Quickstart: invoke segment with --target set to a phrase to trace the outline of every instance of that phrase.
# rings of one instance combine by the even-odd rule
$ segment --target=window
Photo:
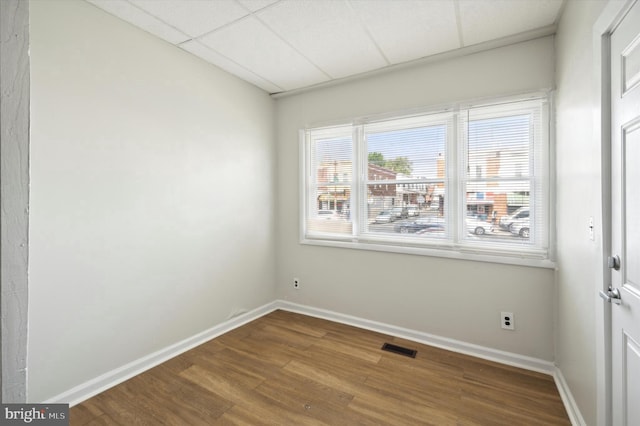
[[[539,96],[523,100],[513,100],[490,104],[452,107],[447,110],[401,117],[364,120],[347,125],[308,129],[303,132],[303,165],[301,233],[303,243],[436,255],[511,263],[545,264],[549,257],[549,193],[548,100]]]

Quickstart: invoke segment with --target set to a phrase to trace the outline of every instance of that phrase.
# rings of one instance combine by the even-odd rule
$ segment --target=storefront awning
[[[529,204],[529,195],[527,194],[509,193],[507,195],[507,205],[510,206],[528,206]]]
[[[333,200],[341,201],[345,201],[349,199],[349,195],[341,192],[340,193],[332,194],[321,194],[318,196],[318,200],[321,201],[335,201]]]

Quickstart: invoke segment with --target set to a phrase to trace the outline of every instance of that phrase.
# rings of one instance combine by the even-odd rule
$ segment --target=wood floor
[[[550,376],[503,365],[320,319],[283,311],[275,311],[129,380],[72,408],[70,413],[71,425],[295,425],[565,425],[570,423],[553,380]],[[385,352],[379,348],[386,342],[418,350],[416,359]]]

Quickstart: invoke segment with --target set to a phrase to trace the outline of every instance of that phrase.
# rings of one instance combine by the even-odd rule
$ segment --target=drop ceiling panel
[[[89,2],[117,17],[134,25],[170,43],[175,44],[180,43],[190,38],[188,35],[170,26],[158,19],[152,16],[125,0],[86,0]]]
[[[345,0],[320,1],[282,0],[277,4],[258,13],[257,17],[283,39],[333,78],[339,78],[383,67],[389,65]]]
[[[129,0],[130,2],[179,30],[193,37],[197,37],[238,19],[250,13],[234,0],[182,0],[178,1],[172,0]]]
[[[557,22],[564,0],[87,0],[98,7],[207,61],[271,93],[292,90],[385,67],[476,44],[507,37],[525,32],[550,26]]]
[[[455,3],[449,0],[433,0],[429,1],[419,0],[350,0],[351,5],[391,63],[400,63],[462,47],[459,38],[456,20]]]
[[[246,69],[227,58],[214,51],[195,40],[191,40],[181,44],[181,48],[222,69],[270,93],[275,93],[283,91],[283,88],[279,87],[272,83],[258,76],[251,71]]]
[[[203,37],[199,39],[202,43],[247,69],[249,69],[262,78],[272,82],[286,90],[290,90],[326,81],[330,78],[277,36],[254,17],[248,17]]]
[[[460,11],[460,21],[465,45],[471,45],[547,26],[555,23],[564,0],[547,0],[525,1],[501,0],[458,0]]]

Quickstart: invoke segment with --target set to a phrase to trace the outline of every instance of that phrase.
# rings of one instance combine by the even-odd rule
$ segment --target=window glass
[[[365,127],[365,137],[367,149],[367,231],[376,234],[411,234],[426,237],[443,236],[446,223],[444,219],[445,170],[445,158],[448,124],[442,124],[402,127],[403,123],[385,123],[387,127],[401,127],[382,130],[380,124]]]
[[[312,135],[312,147],[310,159],[310,184],[308,188],[308,214],[306,220],[306,228],[312,234],[345,234],[350,235],[352,231],[351,212],[352,178],[353,174],[352,141],[349,129],[335,129],[333,133],[325,131]]]
[[[465,187],[466,225],[465,240],[482,240],[488,243],[527,244],[531,242],[530,234],[531,226],[529,220],[531,184],[532,173],[530,169],[532,162],[534,117],[533,113],[517,114],[494,113],[486,111],[471,112],[470,116],[490,116],[487,118],[469,119],[466,124],[468,129],[466,152],[467,173],[464,179]]]

